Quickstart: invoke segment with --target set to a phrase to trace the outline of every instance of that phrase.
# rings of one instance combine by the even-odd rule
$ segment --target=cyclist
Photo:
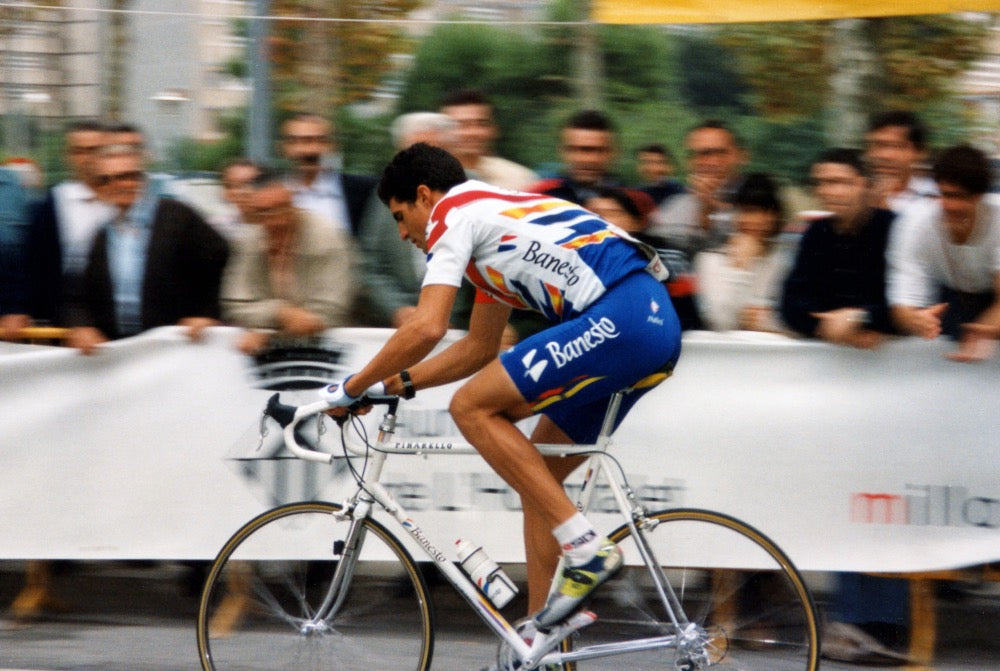
[[[667,273],[653,250],[580,206],[548,196],[501,190],[466,178],[459,161],[442,149],[420,143],[398,153],[384,171],[377,191],[396,219],[401,236],[427,253],[427,268],[416,310],[363,369],[321,392],[331,408],[350,406],[367,390],[412,397],[416,391],[472,376],[453,396],[449,411],[464,436],[522,499],[530,608],[537,628],[546,629],[570,616],[604,582],[621,569],[622,555],[613,542],[599,535],[567,496],[561,482],[583,458],[544,458],[532,443],[594,443],[611,394],[627,387],[635,388],[623,400],[619,421],[641,395],[667,377],[680,355],[680,328],[662,279]],[[468,334],[431,358],[425,358],[447,332],[450,310],[464,274],[478,289]],[[553,324],[499,355],[500,339],[512,308],[536,310]],[[530,441],[513,423],[532,414],[542,414]],[[545,599],[561,551],[567,560],[557,588]]]

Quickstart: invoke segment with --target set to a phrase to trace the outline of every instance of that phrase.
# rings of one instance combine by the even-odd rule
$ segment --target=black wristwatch
[[[403,386],[403,390],[402,397],[408,400],[414,398],[416,390],[415,389],[410,375],[408,370],[403,370],[399,373]]]

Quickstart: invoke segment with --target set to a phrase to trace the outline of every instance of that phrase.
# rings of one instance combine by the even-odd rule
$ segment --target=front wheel
[[[599,669],[664,670],[816,671],[820,659],[816,611],[806,584],[787,556],[763,534],[734,518],[708,511],[679,509],[653,513],[642,534],[658,564],[658,570],[669,582],[679,604],[681,628],[690,623],[680,645],[567,664],[565,670],[594,671]],[[599,615],[596,623],[582,630],[571,642],[574,650],[592,644],[662,636],[679,636],[647,567],[642,564],[630,527],[622,526],[609,536],[625,553],[628,566],[614,579],[599,589],[589,607]]]
[[[309,502],[280,506],[251,520],[227,542],[212,565],[201,598],[197,626],[198,650],[204,671],[271,671],[293,669],[297,671],[395,669],[429,670],[432,653],[432,614],[425,581],[406,549],[380,524],[367,518],[358,525],[351,519],[337,516],[342,507],[331,503]],[[349,560],[351,544],[358,548],[353,561]]]

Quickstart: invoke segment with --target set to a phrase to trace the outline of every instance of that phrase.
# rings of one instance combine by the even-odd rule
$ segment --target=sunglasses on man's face
[[[101,174],[97,177],[99,185],[106,185],[118,182],[138,182],[144,180],[144,173],[141,171],[127,171],[129,172]]]

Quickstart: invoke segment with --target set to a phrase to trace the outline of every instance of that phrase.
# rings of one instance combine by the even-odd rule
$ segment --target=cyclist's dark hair
[[[926,127],[914,113],[904,110],[891,110],[874,114],[869,121],[868,132],[872,132],[889,127],[902,127],[906,129],[906,136],[908,141],[919,150],[923,151],[926,147],[928,139],[928,132]]]
[[[978,195],[983,194],[989,191],[992,183],[992,173],[989,161],[985,153],[969,145],[964,144],[951,147],[941,152],[933,164],[932,173],[936,182],[942,182],[957,186],[971,194]]]
[[[868,175],[867,167],[861,151],[857,149],[840,147],[826,150],[813,162],[813,165],[825,163],[832,163],[845,165],[849,166],[853,169],[860,175],[867,177]]]
[[[391,198],[402,203],[415,203],[417,196],[417,186],[424,185],[435,191],[446,192],[453,187],[466,181],[467,178],[459,160],[443,149],[423,143],[418,143],[397,153],[384,170],[377,188],[378,197],[387,205]]]
[[[484,105],[492,108],[492,103],[483,91],[479,89],[465,88],[452,91],[445,96],[440,105],[441,108],[453,106],[476,105]]]
[[[588,130],[595,130],[613,133],[617,130],[609,117],[601,111],[591,109],[587,109],[576,112],[569,118],[564,126],[565,129]]]

